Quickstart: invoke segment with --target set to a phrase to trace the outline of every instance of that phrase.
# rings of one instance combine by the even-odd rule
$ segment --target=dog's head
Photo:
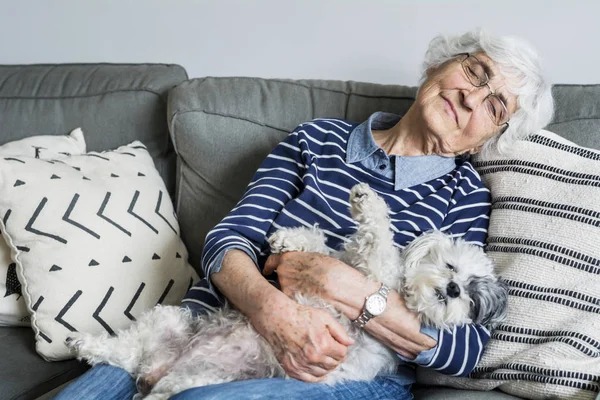
[[[508,293],[506,285],[495,277],[492,262],[478,246],[471,245],[461,239],[455,239],[439,231],[432,231],[419,236],[404,249],[403,256],[405,272],[404,290],[406,303],[409,308],[419,313],[423,322],[441,328],[470,323],[476,323],[492,328],[501,323],[506,316]]]

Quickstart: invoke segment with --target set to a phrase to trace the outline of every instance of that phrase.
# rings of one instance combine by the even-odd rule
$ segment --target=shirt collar
[[[454,157],[446,157],[435,155],[413,156],[406,156],[391,155],[394,162],[394,189],[399,190],[432,180],[450,172],[456,168],[456,162]],[[381,130],[388,129],[397,124],[402,116],[391,113],[377,112],[370,116],[367,120],[356,127],[350,134],[347,145],[346,158],[346,163],[355,163],[360,162],[366,165],[372,164],[370,158],[374,158],[377,152],[385,153],[374,141],[372,130]]]
[[[350,134],[347,145],[346,160],[347,163],[356,163],[364,160],[380,149],[375,142],[372,133],[372,129],[379,130],[388,129],[394,126],[401,118],[401,116],[394,114],[382,112],[375,112],[365,121],[356,127]]]

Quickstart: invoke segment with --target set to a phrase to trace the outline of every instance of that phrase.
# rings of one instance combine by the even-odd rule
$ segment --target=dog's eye
[[[448,263],[447,262],[446,266],[449,270],[454,271],[455,271],[455,270],[454,266]]]

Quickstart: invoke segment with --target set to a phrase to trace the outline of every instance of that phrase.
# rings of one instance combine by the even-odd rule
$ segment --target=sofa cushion
[[[49,160],[63,157],[73,154],[81,154],[86,152],[86,146],[83,131],[77,128],[68,135],[51,135],[33,136],[5,144],[0,147],[0,157],[5,158],[22,156],[39,158]],[[0,295],[0,326],[30,326],[29,314],[22,294],[21,285],[16,273],[16,266],[11,257],[11,251],[4,238],[0,238]]]
[[[493,261],[497,272],[509,287],[508,318],[495,329],[479,364],[467,378],[444,376],[432,370],[418,370],[419,382],[480,390],[494,388],[528,398],[548,398],[593,399],[600,390],[600,330],[600,210],[600,152],[578,146],[551,132],[544,130],[522,142],[507,157],[489,153],[475,156],[472,161],[492,195],[492,212],[490,217],[486,251]]]
[[[357,121],[364,120],[373,112],[379,110],[405,112],[414,100],[415,88],[334,81],[297,81],[244,78],[204,78],[187,81],[172,90],[169,96],[169,126],[178,157],[178,165],[176,207],[180,220],[182,235],[190,253],[192,266],[199,267],[202,247],[206,234],[235,205],[253,174],[266,156],[280,141],[300,123],[321,116],[344,118]]]
[[[299,124],[317,117],[340,118],[360,122],[377,110],[403,114],[415,100],[416,88],[406,86],[319,80],[287,80],[252,78],[201,78],[187,81],[174,88],[169,95],[168,113],[169,127],[178,155],[177,191],[176,208],[181,220],[182,235],[190,251],[192,264],[198,268],[204,239],[208,231],[221,220],[235,204],[264,157],[290,132]],[[556,114],[549,129],[580,145],[600,149],[600,85],[557,85],[552,89],[556,100]]]
[[[136,141],[113,151],[91,152],[50,161],[26,157],[0,158],[0,209],[2,233],[11,248],[22,290],[36,336],[38,353],[51,362],[74,357],[63,341],[73,332],[106,333],[110,335],[129,326],[140,314],[158,304],[177,304],[198,277],[187,261],[188,254],[179,236],[179,228],[170,198],[149,154],[141,142]]]
[[[15,400],[32,400],[60,385],[73,379],[86,371],[88,367],[83,363],[74,360],[49,363],[40,358],[35,351],[35,340],[33,331],[29,328],[9,327],[0,327],[0,341],[1,345],[0,352],[2,356],[0,360],[0,398]]]
[[[559,135],[581,146],[596,149],[600,149],[600,85],[568,85],[563,84],[553,86],[553,96],[555,100],[555,114],[553,119],[546,129]]]
[[[167,91],[187,78],[185,70],[177,65],[148,64],[140,65],[98,64],[63,64],[59,65],[20,65],[0,66],[0,144],[33,135],[48,134],[64,134],[76,127],[82,127],[86,135],[89,151],[104,151],[138,140],[146,144],[169,190],[173,190],[174,157],[165,120]]]

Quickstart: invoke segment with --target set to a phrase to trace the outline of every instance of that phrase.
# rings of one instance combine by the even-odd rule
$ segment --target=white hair
[[[485,144],[484,150],[488,150],[495,144],[499,152],[505,152],[518,140],[537,132],[548,124],[552,118],[554,105],[550,85],[543,76],[538,55],[534,49],[526,42],[519,38],[507,36],[494,36],[481,29],[477,29],[458,36],[440,35],[431,40],[424,60],[421,84],[427,79],[427,70],[436,67],[453,58],[458,54],[483,52],[494,61],[500,71],[507,79],[507,89],[518,98],[518,110],[511,116],[508,129],[501,135],[496,135]]]

